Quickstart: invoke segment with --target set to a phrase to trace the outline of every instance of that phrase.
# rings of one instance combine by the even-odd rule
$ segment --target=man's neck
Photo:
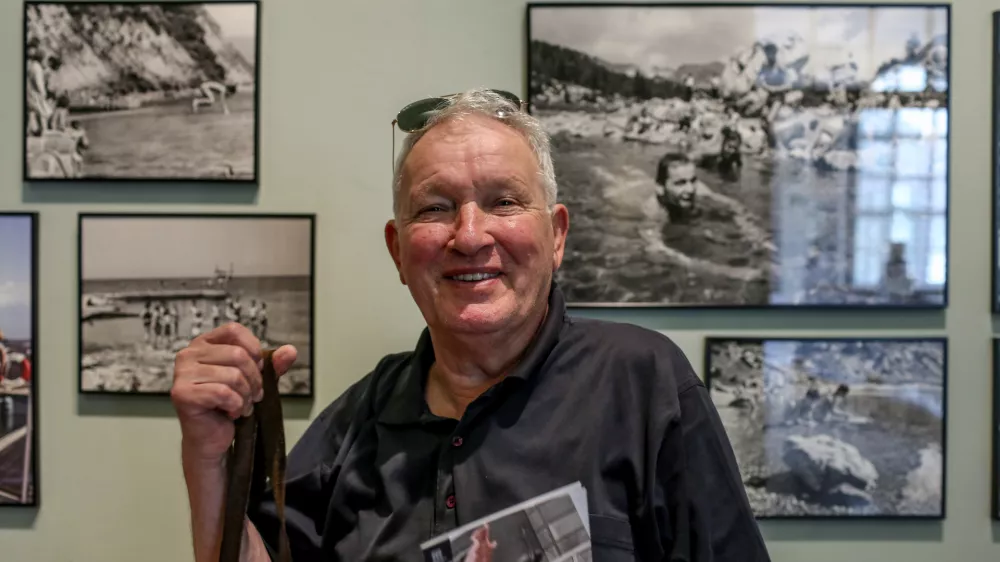
[[[513,332],[506,330],[488,334],[466,335],[443,335],[432,332],[431,337],[434,345],[435,361],[429,371],[426,388],[426,398],[431,411],[438,416],[460,419],[468,405],[484,392],[509,374],[518,364],[540,329],[547,315],[548,310],[547,303],[545,309],[529,318]]]

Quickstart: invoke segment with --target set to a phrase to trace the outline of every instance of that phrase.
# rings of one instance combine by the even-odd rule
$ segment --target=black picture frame
[[[168,213],[124,212],[78,214],[78,391],[82,394],[169,395],[174,354],[196,335],[233,320],[253,329],[266,348],[292,343],[298,349],[298,360],[278,383],[283,398],[311,398],[315,397],[316,213]],[[169,321],[158,322],[157,301],[179,303],[169,308]],[[152,306],[149,326],[145,326],[143,300]],[[105,250],[108,239],[126,246],[111,250],[113,257]],[[97,264],[88,260],[88,245],[93,244]],[[103,320],[117,323],[106,328],[93,326]],[[188,272],[158,273],[178,266]],[[88,273],[88,268],[119,273]],[[222,246],[217,250],[205,250],[214,242]],[[256,272],[240,275],[239,266]],[[267,317],[266,325],[251,319]],[[97,241],[87,240],[96,231]],[[154,250],[143,245],[158,245]]]
[[[0,272],[0,286],[12,280],[7,274],[16,268],[26,269],[17,275],[27,287],[30,295],[13,299],[17,310],[5,314],[0,305],[0,331],[12,316],[26,318],[31,326],[26,330],[12,331],[9,324],[1,342],[0,357],[0,461],[6,461],[8,450],[15,462],[0,462],[0,508],[36,508],[40,506],[39,459],[39,372],[39,331],[38,294],[39,248],[38,243],[39,221],[38,212],[0,212],[0,231],[3,235],[5,250],[0,250],[6,272]],[[5,475],[4,468],[16,465],[19,460],[22,467],[20,475]],[[21,255],[6,254],[23,241],[30,246],[26,251],[20,247]],[[27,225],[12,224],[26,219]],[[12,281],[8,287],[15,287],[19,284]]]
[[[941,63],[923,77],[930,88],[936,76],[950,82],[951,4],[716,2],[643,3],[639,2],[529,2],[526,7],[526,105],[552,136],[552,152],[561,201],[569,207],[572,225],[558,279],[572,308],[803,309],[929,310],[947,308],[949,295],[950,151],[950,87],[931,93],[902,92],[898,81],[916,62],[910,55]],[[734,38],[751,33],[761,42],[745,15],[732,16],[733,24],[705,27],[688,16],[742,10],[775,10],[783,13],[820,14],[847,9],[868,13],[869,20],[910,9],[940,15],[941,33],[932,33],[918,46],[899,45],[899,56],[875,58],[882,47],[856,52],[858,66],[881,71],[848,84],[845,104],[817,100],[818,85],[802,89],[797,102],[763,103],[780,114],[787,108],[827,104],[846,112],[837,137],[815,152],[815,138],[805,165],[802,155],[774,158],[769,139],[777,129],[735,110],[735,102],[723,102],[728,70],[742,63],[735,53],[759,53]],[[753,139],[762,156],[750,159],[741,147],[736,180],[725,180],[721,171],[706,171],[694,148],[663,140],[702,117],[709,123],[732,117],[741,139]],[[685,164],[693,176],[688,201],[666,186],[671,166]],[[927,150],[928,172],[907,165],[914,157],[892,141],[903,138],[909,151]],[[908,242],[901,246],[892,231],[894,214],[909,219]],[[934,136],[920,142],[908,120],[932,121]],[[920,209],[892,203],[892,190],[908,191]],[[617,53],[642,53],[611,60],[605,51],[594,51],[598,36]],[[682,17],[657,19],[669,27],[650,29],[655,12],[684,12]],[[634,12],[629,25],[617,25],[616,12]],[[792,112],[792,118],[826,123],[814,114]],[[637,88],[657,98],[633,104]],[[856,35],[883,42],[871,29],[861,28]],[[691,89],[680,80],[683,74],[696,80]],[[792,26],[787,36],[809,34]],[[705,59],[688,64],[682,58],[688,55]],[[828,191],[821,203],[815,203],[822,187]],[[894,101],[916,107],[888,108]],[[713,109],[693,109],[700,100]],[[713,143],[724,134],[715,125]],[[861,121],[860,106],[887,105],[867,108]],[[829,49],[846,48],[833,40]],[[869,90],[854,92],[859,83]]]
[[[990,300],[992,313],[1000,315],[1000,267],[1000,215],[1000,200],[1000,143],[1000,83],[1000,26],[1000,10],[992,12],[992,85],[991,89],[992,99],[992,156],[991,181],[992,185],[991,206],[991,269]]]
[[[1000,338],[994,337],[991,344],[992,366],[992,393],[991,438],[991,447],[992,451],[991,460],[991,520],[1000,521]]]
[[[945,337],[776,337],[712,336],[705,339],[703,366],[706,386],[731,443],[755,517],[760,520],[889,519],[943,520],[946,512],[947,473],[948,343]],[[713,355],[717,352],[733,371],[725,374]],[[896,380],[892,380],[893,364],[899,365]],[[899,346],[888,351],[874,346]],[[887,392],[885,387],[895,384],[900,386]],[[907,441],[920,444],[907,449]]]
[[[57,183],[126,182],[132,184],[199,182],[209,186],[258,184],[260,171],[261,0],[252,0],[59,2],[27,0],[23,7],[22,181],[40,184]],[[41,52],[50,72],[52,56],[68,71],[51,73],[56,83],[45,85],[51,97],[46,103],[29,101],[28,87],[40,66],[31,66],[32,54]],[[115,44],[94,30],[103,17],[115,19],[121,16],[81,12],[100,8],[129,11],[129,45]],[[254,24],[236,23],[246,35],[227,37],[218,19],[206,13],[193,15],[192,8],[252,8]],[[35,115],[68,107],[64,128],[39,136],[28,133],[38,125]],[[47,26],[48,38],[34,32],[32,22],[41,8],[51,11],[46,17],[59,21]],[[202,31],[197,38],[161,32],[175,26]],[[169,16],[163,12],[138,12],[145,8],[169,8]],[[208,109],[194,102],[195,98],[210,101]],[[242,18],[229,15],[225,21],[240,22]],[[42,45],[41,51],[32,48],[36,41]],[[70,16],[67,7],[78,13]]]

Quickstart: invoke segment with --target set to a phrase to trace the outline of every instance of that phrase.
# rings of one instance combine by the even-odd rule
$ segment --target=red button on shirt
[[[452,443],[454,447],[459,447],[463,444],[463,440],[461,437],[457,436],[453,438]]]
[[[455,507],[456,503],[455,496],[453,495],[449,495],[446,500],[446,504],[449,509],[453,509]]]

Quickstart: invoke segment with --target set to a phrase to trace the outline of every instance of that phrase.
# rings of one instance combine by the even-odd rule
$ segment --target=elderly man
[[[433,111],[401,111],[401,128],[411,132],[397,163],[393,217],[385,226],[385,241],[402,283],[408,287],[427,324],[412,351],[390,354],[320,413],[288,455],[285,514],[293,561],[423,560],[419,545],[426,539],[577,480],[587,488],[594,560],[658,560],[713,562],[760,562],[770,560],[743,490],[732,450],[704,387],[677,346],[661,334],[635,326],[570,317],[554,275],[562,260],[569,222],[567,209],[558,203],[548,139],[540,124],[503,93],[476,90],[436,100]],[[184,467],[192,513],[196,557],[199,562],[217,560],[225,485],[225,452],[233,437],[233,419],[246,415],[262,396],[259,368],[260,344],[248,329],[231,323],[199,337],[177,355],[172,395],[182,426]],[[242,559],[268,561],[278,541],[276,505],[268,493],[250,500]],[[286,345],[274,353],[275,370],[284,373],[296,358],[296,350]]]

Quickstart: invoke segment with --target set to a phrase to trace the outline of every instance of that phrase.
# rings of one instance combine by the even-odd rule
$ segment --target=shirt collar
[[[424,390],[427,375],[435,357],[429,329],[425,328],[421,333],[410,359],[404,367],[385,405],[379,414],[378,421],[385,424],[407,424],[433,418],[427,407]],[[547,314],[535,337],[526,350],[523,357],[505,380],[527,380],[541,368],[558,340],[566,315],[565,299],[558,285],[553,281],[549,294]]]

